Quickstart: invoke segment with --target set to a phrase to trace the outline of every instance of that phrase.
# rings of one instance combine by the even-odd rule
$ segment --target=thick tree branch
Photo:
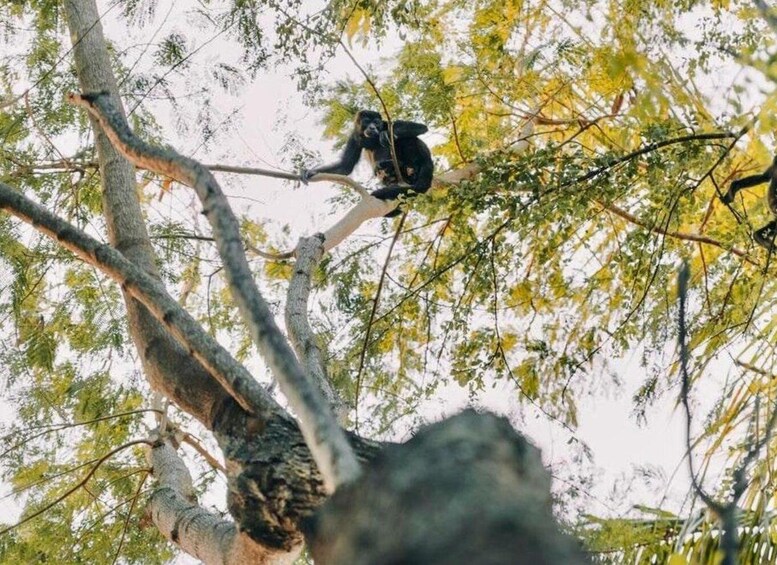
[[[398,202],[381,200],[372,196],[368,196],[363,198],[352,208],[337,222],[327,230],[324,235],[324,250],[329,251],[335,247],[355,231],[366,221],[370,219],[383,217],[398,206]]]
[[[514,431],[507,420],[469,410],[420,430],[405,444],[386,449],[372,461],[360,479],[335,493],[309,522],[306,537],[316,565],[424,564],[429,565],[513,564],[518,565],[581,565],[588,563],[574,539],[562,533],[551,511],[550,476],[543,467],[539,450]]]
[[[272,549],[258,544],[247,535],[239,530],[235,524],[205,510],[197,504],[190,473],[168,439],[155,438],[154,444],[147,451],[147,457],[159,486],[150,497],[148,508],[153,521],[163,536],[180,546],[182,550],[208,565],[289,564],[294,562],[301,549],[301,545],[290,552]]]
[[[147,309],[125,292],[124,297],[127,310],[129,331],[143,364],[144,373],[153,389],[163,393],[180,407],[212,429],[225,408],[233,403],[229,394],[213,377],[165,328]],[[153,277],[159,278],[154,252],[147,231],[137,192],[134,167],[118,153],[96,121],[90,117],[97,152],[104,213],[110,243],[135,265]],[[63,0],[62,4],[73,45],[72,51],[79,84],[84,91],[108,90],[120,112],[122,107],[101,24],[101,17],[94,0]],[[83,161],[82,157],[77,155],[69,161]]]
[[[339,422],[344,425],[347,421],[348,408],[341,396],[333,387],[327,375],[324,359],[308,320],[308,301],[311,285],[311,272],[317,265],[323,254],[323,235],[319,234],[301,239],[296,250],[297,259],[289,286],[285,311],[286,323],[291,342],[300,360],[305,366],[309,375],[314,379],[330,404]]]
[[[87,262],[95,266],[122,285],[123,290],[144,305],[213,375],[224,388],[249,412],[267,417],[283,413],[282,409],[239,363],[202,328],[166,291],[160,282],[135,265],[117,250],[90,237],[5,184],[0,183],[0,208],[8,211],[66,247]]]
[[[277,325],[267,304],[255,285],[244,251],[238,222],[213,174],[195,160],[179,155],[175,151],[152,146],[137,138],[130,130],[124,118],[115,108],[108,97],[102,93],[82,94],[68,94],[68,101],[84,108],[97,119],[114,145],[127,159],[157,173],[166,175],[194,189],[202,204],[224,265],[230,289],[254,342],[267,362],[300,421],[300,428],[324,478],[327,489],[331,492],[338,486],[356,478],[359,473],[359,465],[350,446],[322,394],[309,380]]]

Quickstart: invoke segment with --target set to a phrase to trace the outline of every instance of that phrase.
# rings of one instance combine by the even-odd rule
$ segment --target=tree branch
[[[301,546],[290,552],[274,550],[256,543],[245,533],[239,531],[235,524],[207,511],[197,504],[191,475],[169,440],[157,437],[147,452],[147,457],[159,486],[150,497],[148,508],[152,519],[162,535],[179,546],[183,551],[209,565],[244,564],[292,564],[301,550]]]
[[[98,268],[121,285],[123,289],[145,306],[180,342],[189,349],[193,356],[209,370],[213,376],[247,411],[267,417],[273,413],[280,414],[284,411],[262,388],[244,367],[235,361],[232,356],[209,335],[202,328],[166,291],[160,282],[132,263],[121,253],[110,246],[99,242],[25,197],[5,184],[0,183],[0,208],[8,211],[66,247],[88,263]]]
[[[690,387],[690,379],[688,368],[687,334],[686,323],[686,307],[688,282],[690,275],[687,263],[683,262],[678,273],[678,299],[679,303],[678,316],[678,338],[681,379],[681,402],[685,410],[686,438],[687,453],[689,472],[694,490],[704,503],[718,516],[722,516],[724,510],[723,506],[717,502],[708,494],[704,490],[699,482],[694,468],[691,441],[691,413],[689,397]]]
[[[221,188],[212,173],[197,161],[180,155],[173,150],[154,147],[136,137],[131,131],[124,117],[119,113],[106,95],[100,92],[88,94],[69,94],[68,99],[72,104],[85,108],[100,124],[113,144],[130,162],[139,164],[154,172],[165,175],[194,189],[202,204],[204,213],[209,221],[225,270],[231,292],[253,340],[272,371],[300,422],[300,427],[306,442],[324,478],[326,488],[331,492],[338,486],[356,478],[359,473],[359,465],[350,446],[322,394],[309,380],[277,325],[267,304],[255,285],[245,254],[237,220]]]
[[[90,479],[96,472],[103,463],[117,453],[135,445],[150,443],[146,440],[132,440],[110,451],[95,462],[88,472],[73,486],[50,502],[39,508],[34,512],[26,516],[16,523],[10,526],[0,529],[0,535],[4,534],[41,515],[75,492],[79,489],[85,486]]]
[[[339,422],[343,425],[347,422],[348,407],[339,393],[333,387],[327,375],[323,356],[308,321],[308,301],[311,285],[311,272],[316,267],[324,252],[323,243],[324,237],[321,233],[308,238],[302,238],[296,249],[297,259],[289,286],[285,311],[286,325],[290,336],[290,340],[300,360],[305,366],[309,375],[314,379],[332,408]]]
[[[387,272],[389,263],[391,259],[394,247],[399,238],[402,228],[407,217],[407,211],[402,215],[388,249],[373,300],[369,318],[367,323],[363,345],[360,353],[356,379],[355,398],[354,402],[356,414],[355,416],[357,433],[359,422],[358,417],[359,403],[361,388],[361,379],[366,357],[366,353],[370,343],[370,337]]]
[[[738,503],[747,488],[747,469],[763,447],[770,441],[774,428],[777,423],[777,406],[772,406],[772,411],[766,424],[763,437],[752,437],[745,456],[732,473],[731,499],[725,503],[718,502],[703,490],[695,473],[692,456],[691,439],[691,413],[689,401],[690,385],[690,378],[688,370],[688,359],[686,317],[687,292],[690,275],[688,264],[683,261],[678,274],[678,299],[679,303],[678,320],[678,342],[682,383],[680,399],[685,411],[686,421],[686,438],[688,465],[693,489],[709,509],[717,515],[722,528],[720,548],[723,553],[722,565],[736,565],[739,548],[738,525]],[[758,397],[756,397],[755,418],[758,414]]]
[[[644,228],[651,232],[673,238],[688,241],[692,241],[707,244],[727,251],[741,257],[749,263],[758,266],[758,263],[750,257],[748,253],[735,247],[727,248],[719,241],[707,236],[686,233],[668,230],[661,227],[649,224],[641,220],[636,216],[617,206],[597,200],[596,201],[601,207],[634,224]]]

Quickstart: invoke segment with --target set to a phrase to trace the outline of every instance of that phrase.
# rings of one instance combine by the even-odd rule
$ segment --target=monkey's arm
[[[300,176],[301,182],[306,183],[313,176],[318,173],[326,173],[348,175],[352,172],[358,162],[361,155],[362,148],[358,140],[350,136],[338,162],[310,169],[303,169]]]
[[[736,193],[742,189],[752,187],[767,182],[771,179],[771,169],[769,169],[763,173],[742,178],[731,183],[728,192],[721,197],[721,201],[725,203],[729,203],[733,202]]]

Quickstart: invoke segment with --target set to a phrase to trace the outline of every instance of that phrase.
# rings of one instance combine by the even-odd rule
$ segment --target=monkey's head
[[[381,116],[378,112],[366,110],[360,110],[355,117],[355,129],[360,138],[377,139],[379,135],[384,123]]]

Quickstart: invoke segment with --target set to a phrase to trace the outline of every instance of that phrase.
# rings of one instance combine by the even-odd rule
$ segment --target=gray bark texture
[[[208,427],[226,402],[231,400],[227,394],[186,350],[180,346],[144,306],[125,294],[130,333],[143,362],[144,371],[152,387],[175,401],[183,409],[201,421]],[[135,264],[153,276],[158,277],[154,254],[148,235],[136,191],[134,167],[120,155],[94,119],[90,117],[95,135],[103,197],[103,209],[110,243]],[[63,6],[73,45],[73,54],[80,87],[88,92],[105,90],[110,93],[119,111],[124,113],[111,65],[105,40],[94,0],[64,0]]]
[[[514,430],[506,419],[468,410],[454,417],[423,429],[407,443],[387,448],[367,467],[359,480],[338,490],[323,506],[309,523],[306,537],[317,565],[471,565],[534,565],[557,564],[573,565],[586,562],[575,540],[561,532],[551,512],[550,479],[541,462],[539,451]]]
[[[279,328],[269,307],[254,281],[245,254],[237,218],[214,175],[197,161],[179,154],[174,150],[151,145],[137,137],[130,129],[125,119],[106,94],[99,93],[72,94],[67,97],[72,103],[87,109],[122,154],[133,162],[170,177],[193,188],[200,200],[209,223],[223,264],[229,288],[245,325],[298,419],[301,430],[321,472],[328,492],[358,476],[359,466],[355,456],[321,391],[305,371]],[[243,378],[219,380],[225,388],[247,410],[258,415],[272,402],[249,374]],[[217,365],[206,364],[214,375],[218,375]]]

